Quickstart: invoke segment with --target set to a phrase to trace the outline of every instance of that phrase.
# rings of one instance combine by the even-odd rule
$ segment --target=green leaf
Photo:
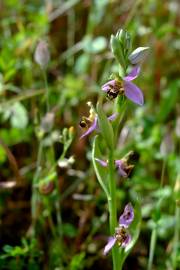
[[[99,147],[100,142],[100,138],[98,134],[93,141],[92,155],[93,167],[94,165],[95,172],[100,185],[104,191],[108,199],[109,199],[110,195],[109,194],[108,189],[105,183],[107,176],[107,172],[106,168],[103,168],[95,159],[95,158],[99,158],[101,157],[101,153]]]
[[[81,253],[75,255],[70,263],[70,270],[80,270],[84,269],[85,259],[85,252],[81,252]]]
[[[50,173],[45,177],[39,180],[39,185],[46,184],[47,184],[51,181],[55,181],[56,177],[57,177],[57,173],[54,171]]]
[[[92,42],[92,52],[97,53],[101,52],[102,51],[106,48],[107,44],[106,40],[105,38],[100,36],[100,37],[95,38]]]
[[[83,47],[85,52],[90,53],[95,53],[93,54],[99,53],[105,49],[107,45],[106,39],[103,37],[101,37],[101,36],[94,39],[93,40],[91,36],[87,36],[84,40],[83,43]]]
[[[98,103],[97,106],[97,110],[99,125],[102,135],[109,149],[114,149],[114,134],[112,126],[105,114],[100,103]]]
[[[11,79],[12,79],[16,72],[17,71],[13,68],[11,68],[5,73],[4,77],[4,81],[6,82]]]
[[[78,74],[83,74],[87,72],[88,72],[88,67],[90,62],[91,56],[88,54],[84,53],[78,57],[75,63],[75,72]]]
[[[23,129],[27,126],[28,122],[28,116],[26,108],[19,102],[15,103],[11,108],[11,123],[12,127],[16,128]]]
[[[7,253],[11,253],[13,249],[13,247],[9,245],[5,245],[3,248],[3,252],[4,251]]]
[[[64,223],[62,229],[62,230],[64,236],[68,236],[69,238],[73,238],[77,235],[78,231],[77,233],[77,228],[73,225],[69,223]]]

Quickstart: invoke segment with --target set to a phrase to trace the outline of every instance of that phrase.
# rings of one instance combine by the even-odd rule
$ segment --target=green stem
[[[60,238],[61,241],[62,239],[62,221],[61,214],[60,203],[61,202],[57,201],[55,202],[56,214],[56,215],[58,227],[58,234]]]
[[[32,210],[31,208],[32,214],[33,231],[33,235],[35,232],[35,227],[37,211],[37,199],[38,195],[37,188],[37,181],[39,177],[40,171],[40,165],[42,156],[42,152],[43,146],[42,139],[41,139],[39,144],[37,158],[36,166],[36,170],[33,179],[33,186],[32,203]],[[48,86],[47,79],[46,71],[43,69],[42,68],[42,72],[45,85],[46,96],[46,100],[47,112],[49,111],[49,90]]]
[[[162,189],[164,182],[164,178],[166,166],[166,160],[164,157],[163,162],[161,175],[161,179],[160,186]]]
[[[74,9],[69,9],[67,15],[67,21],[68,25],[67,30],[68,28],[67,35],[67,41],[68,49],[72,48],[74,44],[75,36],[75,14]],[[67,58],[67,64],[71,67],[73,66],[74,62],[74,55],[71,55],[73,56]]]
[[[133,2],[133,5],[128,15],[124,24],[124,29],[127,29],[129,24],[132,20],[135,15],[137,15],[138,11],[137,13],[138,8],[142,1],[143,0],[137,0]]]
[[[109,156],[109,183],[110,197],[110,233],[113,234],[117,223],[117,218],[116,213],[117,215],[116,197],[116,188],[114,176],[114,164],[113,151],[110,151]]]
[[[147,270],[151,270],[152,269],[153,261],[155,250],[156,243],[157,237],[157,226],[155,226],[155,227],[152,231],[150,245],[150,251],[148,263],[148,267]]]
[[[43,77],[45,85],[45,89],[46,93],[45,91],[46,99],[46,109],[48,113],[50,109],[49,96],[50,92],[49,94],[49,89],[47,81],[47,75],[45,70],[44,69],[42,70],[43,76]]]
[[[42,139],[39,144],[38,151],[36,166],[36,170],[33,179],[32,192],[31,209],[33,229],[33,235],[35,232],[35,228],[37,212],[37,200],[38,194],[37,187],[37,183],[39,176],[41,168],[40,165],[41,165],[42,153],[43,148],[43,144]]]
[[[109,210],[110,216],[109,220],[110,230],[111,235],[114,235],[115,229],[115,228],[117,225],[117,214],[116,195],[116,184],[114,174],[114,154],[112,148],[111,151],[109,153],[109,160],[108,158],[109,164],[109,184],[110,198],[108,202],[109,204]],[[113,264],[113,270],[120,270],[119,266],[118,251],[118,247],[115,245],[112,250]]]
[[[175,223],[176,221],[175,226],[174,236],[173,245],[173,249],[172,260],[173,270],[176,270],[177,268],[177,253],[178,249],[179,237],[180,215],[180,207],[178,206],[178,202],[176,203],[175,216]]]
[[[156,225],[155,227],[152,231],[151,233],[150,250],[148,264],[148,268],[146,269],[151,270],[152,268],[153,261],[155,250],[155,248],[157,240],[157,223],[156,221]],[[164,179],[166,164],[166,158],[165,160],[164,158],[162,167],[161,176],[160,187],[162,188],[164,183]],[[160,205],[160,201],[161,199],[159,200],[158,201],[157,205]]]
[[[126,99],[122,105],[121,103],[121,108],[118,103],[119,103],[119,98],[117,98],[117,100],[115,104],[115,111],[119,112],[118,113],[118,115],[115,121],[115,128],[114,132],[115,142],[118,142],[118,138],[120,129],[122,129],[122,121],[124,117],[127,107],[127,103]]]
[[[60,209],[59,200],[56,200],[55,204],[56,214],[57,221],[58,225],[58,232],[60,239],[61,242],[62,238],[62,222],[61,213]],[[47,113],[50,109],[50,105],[49,98],[50,93],[48,84],[47,79],[47,75],[45,70],[43,70],[43,76],[45,85],[46,95],[46,105]],[[53,168],[54,170],[58,162],[55,162],[55,158],[53,146],[51,144],[50,151],[51,156],[51,161],[54,165],[53,164]],[[58,193],[58,185],[56,180],[56,187]],[[64,156],[67,150],[64,150]]]
[[[5,110],[6,108],[7,107],[8,107],[17,102],[18,102],[28,99],[32,98],[36,96],[41,95],[44,93],[44,89],[36,89],[34,90],[28,90],[28,91],[26,90],[23,94],[19,94],[19,95],[8,100],[4,101],[0,103],[1,108]]]
[[[55,238],[56,236],[56,230],[53,222],[51,212],[48,217],[48,220],[50,228],[52,232],[53,237]]]

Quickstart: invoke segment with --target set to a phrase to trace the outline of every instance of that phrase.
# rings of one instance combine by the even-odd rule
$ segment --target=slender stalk
[[[38,149],[37,159],[36,166],[36,170],[33,179],[33,189],[31,205],[32,217],[33,230],[33,234],[35,234],[35,227],[37,211],[37,199],[38,195],[37,188],[37,183],[39,176],[41,168],[40,167],[42,157],[43,143],[42,139],[41,137]],[[46,72],[44,69],[42,69],[43,77],[45,85],[46,95],[46,101],[47,111],[49,111],[49,96]]]
[[[74,9],[69,9],[67,13],[68,20],[67,21],[68,25],[67,30],[68,28],[67,35],[67,41],[68,49],[72,48],[74,46],[75,34],[75,14]],[[74,62],[74,55],[71,55],[73,56],[67,58],[67,64],[71,67],[73,66]]]
[[[164,158],[163,161],[162,170],[161,175],[161,179],[160,186],[162,189],[164,182],[164,178],[166,166],[166,158]]]
[[[140,4],[141,4],[142,0],[137,0],[133,2],[133,5],[128,15],[124,24],[124,28],[127,28],[129,24],[132,20],[135,15],[137,15],[137,11]]]
[[[58,232],[60,239],[61,241],[62,239],[62,229],[61,231],[62,225],[62,219],[61,215],[60,202],[58,201],[55,202],[56,215],[58,227]]]
[[[148,263],[148,267],[147,270],[151,270],[152,269],[153,261],[155,250],[156,243],[157,239],[157,226],[155,226],[155,227],[152,231],[151,236],[150,247],[150,251]]]
[[[10,99],[10,98],[7,100],[0,103],[0,105],[2,109],[6,109],[6,107],[8,107],[17,102],[32,98],[36,97],[34,96],[42,95],[44,93],[44,89],[36,89],[34,90],[30,89],[32,90],[27,90],[21,94],[18,95]]]
[[[114,154],[112,149],[109,153],[109,187],[110,193],[109,208],[110,217],[109,219],[110,231],[111,235],[113,235],[115,231],[115,228],[117,224],[117,214],[116,195],[116,186],[114,174]],[[118,247],[115,245],[112,250],[113,266],[113,270],[120,270],[119,268],[118,251]]]
[[[175,225],[174,236],[173,243],[172,260],[172,269],[175,270],[177,269],[177,257],[179,240],[180,232],[180,203],[179,199],[176,200],[175,213]],[[180,188],[180,174],[178,174],[175,185],[174,190],[178,194],[179,194]]]
[[[47,77],[46,70],[43,69],[42,71],[43,75],[44,83],[45,83],[45,87],[46,95],[45,93],[46,97],[46,105],[47,113],[50,109],[49,96],[49,89],[47,81]]]
[[[33,190],[31,204],[32,219],[33,227],[33,235],[35,232],[35,226],[37,213],[37,198],[38,194],[37,189],[37,183],[40,173],[41,169],[40,165],[41,165],[42,154],[43,146],[43,141],[41,137],[40,140],[38,148],[37,158],[36,165],[36,170],[33,179]],[[46,93],[48,88],[47,86],[47,82],[46,73],[43,69],[42,71],[45,83],[46,91]]]
[[[62,235],[62,229],[61,231],[62,225],[62,221],[60,207],[58,199],[55,203],[56,215],[58,226],[58,234],[60,238],[60,242],[61,241]],[[43,75],[44,81],[46,92],[46,105],[47,113],[50,109],[50,105],[49,98],[50,93],[48,84],[47,79],[47,77],[46,70],[43,70]],[[54,170],[58,162],[55,162],[55,159],[53,146],[51,146],[50,149],[50,156],[52,164],[54,164],[53,166]],[[56,182],[56,188],[58,193],[58,185]],[[63,154],[65,155],[66,151],[64,150]]]
[[[153,261],[155,250],[157,239],[157,223],[154,229],[153,229],[151,233],[150,250],[148,262],[148,266],[147,270],[151,270],[152,268]],[[163,159],[163,163],[162,167],[161,176],[160,187],[162,188],[164,183],[164,179],[166,164],[166,159]],[[158,200],[158,204],[159,206],[159,202]]]
[[[116,144],[118,142],[118,138],[120,129],[122,129],[122,123],[127,107],[127,102],[125,101],[119,109],[118,98],[117,101],[115,104],[115,108],[117,108],[114,110],[118,112],[118,115],[116,119],[116,125],[114,133],[115,140]]]
[[[36,170],[33,179],[32,193],[31,208],[32,219],[33,229],[33,235],[35,232],[35,228],[37,212],[37,198],[38,194],[37,189],[37,183],[41,169],[41,162],[43,146],[42,139],[39,144],[37,157],[36,166]]]
[[[179,226],[180,222],[180,206],[179,208],[178,203],[176,203],[175,216],[176,223],[175,224],[174,238],[173,243],[173,249],[172,260],[173,270],[176,270],[177,268],[177,254],[179,239],[179,230],[180,224]]]
[[[52,233],[53,236],[56,237],[56,232],[53,220],[52,221],[52,216],[50,212],[50,215],[48,217],[49,226],[50,226]]]
[[[109,156],[109,181],[110,197],[111,197],[110,202],[110,233],[113,234],[114,232],[115,227],[117,222],[117,214],[116,197],[116,188],[114,176],[114,164],[113,153],[114,152],[110,151]]]

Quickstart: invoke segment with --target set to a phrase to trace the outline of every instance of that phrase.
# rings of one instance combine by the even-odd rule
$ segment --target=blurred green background
[[[140,46],[150,46],[150,52],[143,64],[141,74],[137,80],[137,84],[143,91],[145,98],[145,105],[141,108],[130,103],[121,130],[115,155],[122,156],[132,149],[136,153],[135,168],[130,178],[123,183],[119,183],[118,193],[119,213],[123,210],[123,205],[138,193],[141,200],[142,212],[142,220],[140,236],[125,264],[124,269],[147,269],[151,234],[154,228],[158,231],[153,270],[177,269],[180,264],[179,227],[180,175],[180,80],[179,76],[180,66],[180,4],[178,0],[123,0],[81,0],[35,0],[1,0],[0,8],[0,126],[0,269],[53,269],[60,270],[103,269],[107,270],[112,269],[111,256],[103,257],[102,252],[108,233],[108,217],[105,197],[96,180],[91,161],[91,137],[79,141],[80,133],[79,122],[82,115],[88,115],[87,101],[91,100],[95,104],[101,94],[101,86],[117,68],[111,53],[109,44],[110,36],[120,28],[128,29],[133,39],[133,49]],[[34,52],[38,42],[43,39],[48,43],[51,59],[47,68],[47,80],[49,85],[51,110],[53,117],[45,131],[42,121],[46,115],[45,102],[45,88],[42,71],[34,60]],[[37,183],[33,183],[34,176],[37,171],[37,158],[40,141],[43,141],[43,151]],[[33,197],[36,203],[36,212],[33,220]]]

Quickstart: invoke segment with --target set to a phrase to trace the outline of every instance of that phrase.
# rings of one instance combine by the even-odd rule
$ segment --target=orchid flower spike
[[[119,79],[110,80],[102,86],[102,91],[106,92],[107,93],[107,97],[111,100],[115,98],[119,95],[124,95],[130,100],[136,104],[141,105],[145,104],[144,103],[144,99],[142,91],[134,84],[135,83],[130,82],[137,78],[140,72],[140,68],[139,66],[135,66],[129,74],[122,79],[122,81]]]
[[[81,135],[80,139],[81,139],[90,134],[95,130],[97,130],[99,129],[98,124],[98,118],[97,114],[96,114],[91,102],[87,102],[88,106],[90,106],[89,115],[89,117],[87,117],[83,116],[81,119],[79,124],[81,128],[85,130],[85,132]],[[116,118],[117,114],[115,113],[108,117],[109,122],[110,121],[112,121]]]
[[[132,238],[127,229],[132,222],[134,218],[134,210],[130,202],[125,206],[123,214],[120,216],[119,221],[119,226],[115,228],[115,232],[114,236],[109,237],[108,242],[105,247],[104,250],[104,255],[106,255],[113,247],[116,243],[123,248],[125,248],[130,242]]]

